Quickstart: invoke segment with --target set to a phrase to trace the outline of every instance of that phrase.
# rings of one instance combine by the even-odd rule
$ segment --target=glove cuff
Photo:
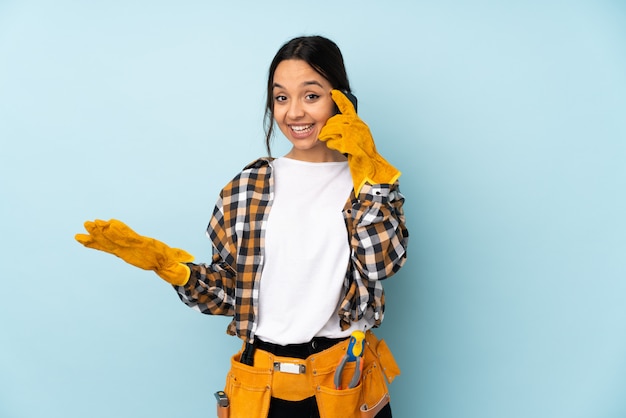
[[[169,283],[176,286],[184,286],[189,280],[191,273],[190,268],[185,264],[177,262],[166,267],[161,269],[155,270],[156,274],[164,280]]]
[[[372,184],[392,184],[396,182],[401,175],[400,171],[390,164],[378,154],[374,159],[370,160],[368,166],[366,166],[356,163],[350,165],[350,169],[353,179],[355,196],[358,197],[361,190],[366,183]]]

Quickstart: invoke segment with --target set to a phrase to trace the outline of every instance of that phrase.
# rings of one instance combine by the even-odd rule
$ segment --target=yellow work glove
[[[185,285],[190,277],[190,270],[188,266],[182,263],[193,261],[194,257],[182,249],[172,248],[157,240],[139,235],[119,220],[112,219],[108,221],[98,220],[85,222],[84,226],[89,234],[76,234],[75,239],[85,246],[112,254],[132,265],[147,270],[152,270],[163,279],[173,285]]]
[[[328,148],[336,150],[347,155],[350,169],[354,184],[354,189],[357,196],[365,183],[380,184],[394,183],[399,177],[401,173],[384,159],[376,150],[373,138],[367,125],[359,118],[353,105],[347,97],[339,90],[332,90],[331,94],[341,113],[329,118],[319,135],[319,139],[325,142]]]

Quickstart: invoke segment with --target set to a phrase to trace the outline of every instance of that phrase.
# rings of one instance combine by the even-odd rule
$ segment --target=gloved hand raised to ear
[[[152,270],[163,279],[171,284],[181,286],[187,283],[190,275],[190,270],[188,266],[182,263],[193,261],[194,257],[182,249],[172,248],[157,240],[139,235],[121,221],[113,219],[109,221],[98,220],[85,222],[84,226],[89,234],[76,234],[75,239],[86,247],[103,251],[114,255],[134,266],[147,270]]]
[[[368,127],[359,117],[349,99],[340,90],[332,90],[331,94],[341,113],[329,118],[319,135],[319,140],[324,141],[327,147],[348,155],[348,161],[354,184],[355,193],[357,196],[365,183],[376,184],[387,184],[394,183],[399,177],[401,173],[377,153],[372,136]]]

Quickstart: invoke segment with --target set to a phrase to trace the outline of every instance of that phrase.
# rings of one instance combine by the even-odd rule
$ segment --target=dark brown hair
[[[266,146],[267,152],[271,157],[271,141],[274,130],[274,102],[273,93],[274,75],[277,67],[283,60],[296,59],[303,60],[328,81],[333,88],[350,92],[350,86],[341,51],[333,41],[321,36],[304,36],[294,38],[283,45],[276,54],[269,68],[264,124],[266,136]]]

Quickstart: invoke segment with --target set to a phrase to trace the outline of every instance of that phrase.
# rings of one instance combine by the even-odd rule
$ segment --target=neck
[[[348,160],[344,155],[337,151],[329,149],[325,147],[323,149],[312,151],[314,150],[300,150],[293,147],[285,156],[285,157],[297,160],[305,161],[310,162],[340,162]]]

